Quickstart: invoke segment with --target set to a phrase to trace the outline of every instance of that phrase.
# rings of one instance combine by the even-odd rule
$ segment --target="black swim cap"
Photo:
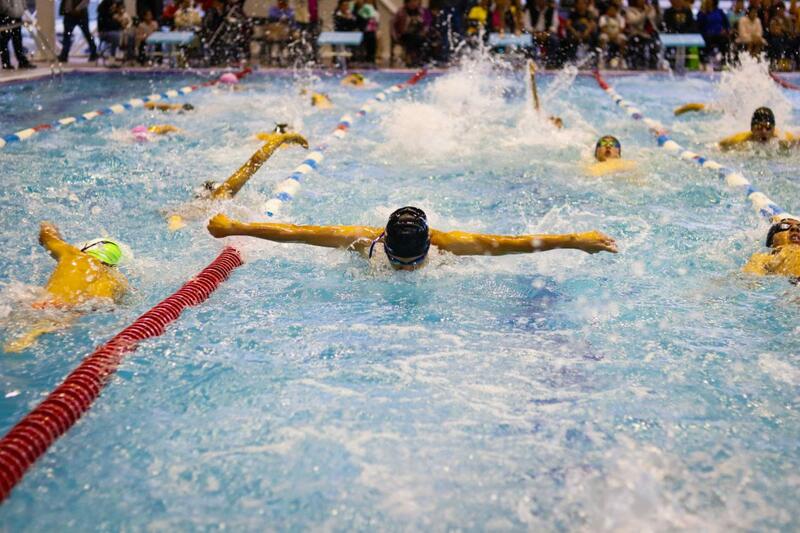
[[[182,109],[188,111],[194,110],[194,106],[193,105],[189,103],[185,103],[184,105],[183,103]]]
[[[389,257],[414,258],[426,254],[430,246],[430,235],[426,216],[423,210],[411,206],[407,206],[399,209],[391,214],[385,229],[384,249]]]
[[[773,112],[770,108],[766,107],[760,107],[754,111],[751,120],[751,130],[758,124],[766,124],[771,128],[775,128],[775,117]]]
[[[777,233],[791,229],[792,226],[798,224],[797,220],[789,218],[785,218],[777,222],[772,225],[769,230],[766,239],[766,246],[771,248],[773,244],[774,237]],[[793,222],[786,222],[791,221]]]

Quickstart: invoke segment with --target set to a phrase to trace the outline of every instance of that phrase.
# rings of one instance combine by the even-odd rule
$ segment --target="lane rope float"
[[[187,307],[198,305],[206,300],[229,275],[236,268],[244,264],[239,251],[232,247],[226,247],[215,260],[173,294],[139,317],[133,323],[93,352],[43,401],[11,429],[0,441],[0,502],[6,499],[11,491],[37,459],[87,411],[118,367],[126,353],[135,350],[140,341],[163,334],[167,325],[176,320]]]
[[[594,76],[598,84],[614,102],[628,114],[634,120],[643,122],[655,136],[659,147],[683,161],[692,162],[715,172],[732,189],[744,192],[747,198],[758,213],[770,221],[773,217],[786,218],[798,218],[791,215],[773,201],[764,193],[756,189],[754,185],[741,173],[706,157],[686,149],[670,138],[668,131],[660,122],[645,116],[640,109],[625,99],[612,87],[605,81],[599,71],[595,71]]]
[[[134,98],[122,103],[112,105],[108,107],[89,112],[76,116],[65,117],[49,123],[45,123],[0,137],[0,150],[7,145],[29,139],[39,132],[62,129],[71,125],[86,122],[102,116],[121,114],[133,109],[143,107],[146,103],[175,98],[179,96],[187,95],[200,89],[214,86],[224,82],[220,79],[208,81],[198,85],[185,86],[179,89],[171,89],[160,93],[156,93],[140,98]],[[253,71],[249,67],[237,73],[226,73],[235,75],[237,79],[242,79]]]
[[[332,139],[325,141],[308,153],[302,163],[293,170],[289,177],[277,184],[273,190],[273,196],[264,203],[263,210],[266,216],[271,218],[277,215],[285,203],[290,202],[298,193],[301,187],[300,181],[304,176],[317,168],[324,158],[324,152],[330,147],[330,142],[343,139],[347,134],[351,126],[355,121],[372,111],[374,105],[387,99],[389,95],[400,92],[416,84],[427,75],[427,70],[423,68],[405,81],[394,85],[381,91],[369,100],[354,115],[346,114],[341,117],[335,129],[330,135]]]
[[[793,90],[800,91],[800,86],[793,83],[787,81],[783,79],[773,72],[768,73],[772,79],[779,85],[787,89]]]

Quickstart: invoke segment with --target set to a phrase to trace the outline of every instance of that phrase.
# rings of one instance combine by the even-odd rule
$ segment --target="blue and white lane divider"
[[[41,131],[60,129],[71,125],[89,121],[104,115],[120,114],[136,108],[142,107],[149,102],[155,102],[165,99],[175,98],[179,96],[187,95],[200,89],[219,84],[219,79],[196,85],[186,86],[179,89],[173,89],[140,98],[134,98],[125,102],[75,116],[65,117],[52,122],[42,124],[0,137],[0,149],[9,144],[29,139]],[[249,68],[234,74],[239,80],[251,72]]]
[[[612,99],[619,106],[633,119],[644,123],[656,137],[658,146],[682,160],[695,163],[706,169],[712,170],[730,187],[736,190],[743,191],[755,210],[769,221],[774,219],[797,218],[785,211],[762,192],[757,190],[747,178],[739,172],[701,155],[684,148],[669,137],[667,129],[660,122],[644,116],[641,110],[622,98],[603,78],[599,72],[595,71],[594,76],[600,86]]]
[[[324,142],[311,151],[298,167],[294,169],[288,178],[278,183],[273,190],[273,196],[263,205],[263,210],[267,217],[275,217],[286,203],[290,202],[299,192],[301,188],[301,179],[306,175],[316,169],[324,159],[324,153],[330,146],[330,142]],[[390,94],[398,93],[420,81],[427,73],[426,69],[421,69],[406,81],[392,86],[381,91],[363,105],[354,116],[346,114],[341,117],[335,129],[332,133],[333,140],[340,140],[346,137],[353,122],[371,112],[375,103],[385,101]]]

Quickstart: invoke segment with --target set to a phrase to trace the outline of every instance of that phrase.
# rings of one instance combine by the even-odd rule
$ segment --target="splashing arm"
[[[268,140],[265,144],[251,156],[249,160],[244,164],[221,185],[213,191],[211,197],[214,199],[224,199],[231,198],[236,195],[239,191],[247,182],[273,154],[278,147],[285,143],[298,144],[308,149],[308,142],[304,137],[296,133],[286,133],[284,134],[273,134],[260,138]]]
[[[57,260],[67,253],[81,253],[78,249],[63,240],[57,227],[52,222],[44,221],[40,225],[39,243],[47,250],[53,258]]]
[[[701,103],[688,103],[679,107],[674,110],[674,115],[679,116],[688,112],[707,112],[711,109],[705,104]]]
[[[742,145],[747,142],[752,138],[752,133],[748,131],[746,132],[742,132],[732,135],[721,140],[718,143],[721,150],[726,151]]]
[[[512,236],[477,234],[457,231],[449,232],[443,232],[431,230],[431,243],[439,248],[450,252],[456,255],[501,255],[537,252],[563,248],[568,249],[577,249],[589,253],[596,253],[602,251],[617,253],[617,247],[614,239],[598,231],[593,231],[575,234],[553,235],[526,235]]]
[[[383,232],[382,228],[363,226],[310,226],[279,223],[247,223],[234,220],[222,214],[218,214],[209,221],[208,230],[215,237],[219,238],[238,235],[254,237],[279,242],[299,243],[332,248],[350,248],[360,251],[367,248],[373,240]]]

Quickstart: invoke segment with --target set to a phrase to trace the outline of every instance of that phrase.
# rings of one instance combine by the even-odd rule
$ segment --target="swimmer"
[[[709,113],[717,110],[710,104],[696,103],[688,103],[678,107],[674,111],[674,115],[679,116],[689,112],[704,112]]]
[[[265,136],[266,143],[251,156],[249,160],[221,184],[211,181],[206,181],[196,192],[194,201],[171,211],[167,217],[168,227],[172,232],[185,227],[187,220],[197,220],[206,216],[211,201],[220,200],[228,200],[234,197],[249,180],[272,155],[276,149],[286,143],[298,144],[307,149],[309,144],[304,137],[296,133],[287,133],[283,134],[273,133]]]
[[[366,79],[362,74],[358,73],[351,73],[344,77],[341,81],[341,85],[353,87],[364,87],[366,83]]]
[[[163,112],[176,111],[179,113],[183,113],[185,111],[191,111],[195,109],[193,105],[189,103],[180,104],[176,103],[164,103],[148,102],[143,106],[149,110],[158,110]]]
[[[603,251],[617,253],[615,240],[597,231],[562,235],[529,235],[509,236],[480,234],[457,231],[445,232],[429,229],[425,213],[416,207],[403,207],[392,213],[385,228],[365,226],[306,226],[278,223],[245,223],[233,220],[222,214],[217,215],[208,222],[208,231],[217,238],[239,235],[248,236],[279,242],[301,243],[317,246],[348,249],[371,258],[377,244],[381,244],[391,267],[397,270],[414,270],[425,265],[431,246],[438,252],[449,252],[455,255],[500,255],[539,252],[562,248],[579,250],[589,253],[595,253]]]
[[[44,289],[48,293],[46,298],[31,305],[37,309],[55,308],[65,310],[72,309],[92,301],[102,301],[118,303],[128,291],[127,279],[116,269],[123,257],[122,247],[113,240],[104,238],[93,240],[76,247],[64,241],[55,225],[49,222],[42,222],[40,226],[39,242],[58,263]],[[40,335],[68,327],[78,315],[74,314],[58,320],[51,319],[35,322],[28,332],[5,345],[3,349],[7,352],[18,352],[32,345]]]
[[[312,93],[311,98],[311,104],[313,107],[317,107],[321,109],[330,109],[334,107],[334,105],[326,94],[322,93]]]
[[[789,217],[774,221],[768,232],[766,239],[766,247],[772,250],[768,253],[755,253],[743,268],[744,272],[760,275],[780,275],[800,279],[800,220]]]
[[[171,133],[180,133],[183,131],[173,125],[165,124],[159,124],[147,127],[142,125],[137,126],[131,129],[134,139],[141,142],[146,142],[151,140],[152,135],[165,135]]]
[[[780,132],[775,128],[776,123],[773,111],[767,107],[760,107],[752,114],[750,131],[737,133],[718,142],[721,150],[729,150],[735,148],[744,148],[750,146],[750,143],[766,144],[774,140],[777,140],[781,148],[795,147],[800,145],[800,137],[794,135],[788,132]]]
[[[530,59],[528,63],[529,69],[529,75],[534,106],[535,111],[540,112],[540,103],[538,95],[538,90],[536,80],[536,64]],[[564,127],[563,121],[560,117],[551,115],[547,119],[560,130]]]
[[[596,144],[594,155],[597,162],[594,163],[587,168],[587,172],[593,176],[599,176],[611,173],[631,170],[636,167],[636,162],[629,160],[621,159],[621,144],[616,137],[609,135],[605,135],[598,140]]]
[[[294,132],[294,128],[290,124],[286,123],[277,123],[271,133],[260,132],[256,134],[256,139],[267,142],[271,139],[273,134],[284,134]],[[288,145],[284,145],[280,148],[288,148]]]

